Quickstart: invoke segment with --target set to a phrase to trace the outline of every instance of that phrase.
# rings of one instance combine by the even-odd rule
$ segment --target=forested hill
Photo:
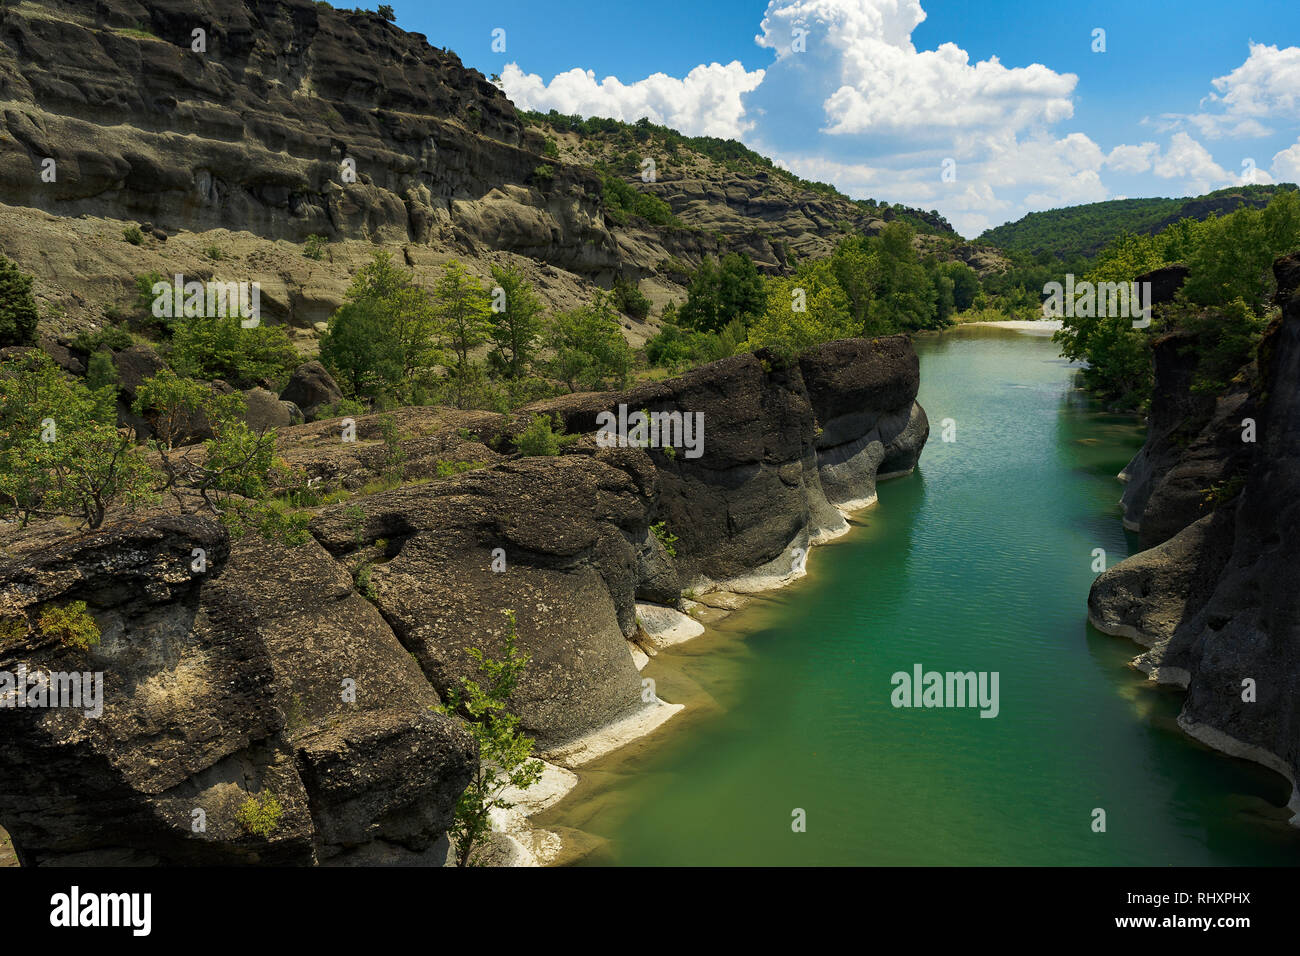
[[[1184,218],[1203,220],[1213,214],[1224,215],[1242,206],[1263,207],[1279,189],[1296,190],[1295,183],[1228,187],[1193,198],[1145,198],[1114,200],[1031,213],[1016,221],[985,231],[977,240],[1005,250],[1032,254],[1049,253],[1063,261],[1093,256],[1114,239],[1123,234],[1152,234]]]

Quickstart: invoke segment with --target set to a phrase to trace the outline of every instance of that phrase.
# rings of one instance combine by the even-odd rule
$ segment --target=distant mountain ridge
[[[1279,189],[1297,189],[1295,184],[1284,183],[1275,185],[1231,186],[1193,198],[1142,198],[1114,200],[1030,213],[1018,220],[985,231],[976,241],[993,245],[1009,252],[1050,253],[1065,262],[1078,257],[1091,257],[1116,238],[1127,233],[1153,234],[1184,218],[1203,220],[1214,214],[1224,215],[1244,206],[1263,207]]]

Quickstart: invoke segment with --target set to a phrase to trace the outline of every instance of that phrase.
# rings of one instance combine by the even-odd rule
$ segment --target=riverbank
[[[1059,319],[1045,320],[1014,320],[992,321],[979,321],[957,324],[956,328],[973,328],[978,327],[1007,329],[1035,334],[1050,335],[1063,328],[1063,322]]]
[[[794,586],[760,595],[699,637],[664,650],[642,670],[661,696],[686,706],[663,730],[582,767],[577,787],[532,820],[538,827],[581,835],[583,855],[554,861],[628,865],[1211,865],[1292,862],[1295,850],[1277,777],[1252,765],[1228,765],[1177,729],[1178,701],[1128,667],[1129,646],[1088,628],[1079,607],[1094,577],[1092,550],[1101,547],[1113,563],[1129,552],[1126,537],[1114,518],[1114,474],[1142,442],[1139,422],[1089,406],[1075,387],[1075,369],[1041,336],[994,328],[974,328],[917,339],[922,359],[922,401],[936,420],[955,419],[955,441],[933,441],[915,474],[881,485],[879,506],[857,514],[852,532],[830,543],[816,571]],[[970,708],[898,709],[890,704],[891,675],[921,663],[925,669],[1000,673],[1001,709],[996,719],[982,719]],[[1108,836],[1091,829],[1092,811],[1100,806],[1108,815]],[[790,827],[795,810],[806,812],[806,831]]]
[[[491,858],[494,865],[525,866],[571,865],[600,850],[600,843],[578,829],[534,824],[534,818],[570,799],[585,781],[583,769],[598,761],[626,762],[656,745],[669,733],[689,733],[688,721],[674,720],[670,729],[664,725],[679,714],[699,718],[719,705],[677,669],[670,678],[671,686],[690,689],[683,701],[661,686],[662,673],[647,682],[657,702],[633,717],[541,754],[546,766],[538,788],[506,795],[516,808],[493,816],[495,846]],[[735,625],[737,612],[763,613],[765,592],[779,592],[808,579],[813,549],[841,540],[862,526],[863,515],[879,501],[875,495],[857,508],[838,508],[846,523],[833,533],[810,536],[807,550],[794,556],[786,573],[746,574],[704,594],[690,590],[681,602],[685,612],[664,606],[639,604],[637,620],[643,638],[632,646],[638,672],[661,660],[661,651],[696,651],[696,645],[713,645],[718,639],[742,641],[751,628]],[[913,469],[877,477],[880,482],[911,476]],[[697,653],[715,653],[716,646]],[[594,776],[601,777],[609,771],[601,769]],[[659,697],[661,691],[674,702]]]

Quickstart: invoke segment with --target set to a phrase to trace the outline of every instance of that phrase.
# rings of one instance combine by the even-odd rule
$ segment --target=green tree
[[[88,361],[86,380],[87,387],[95,398],[98,407],[95,416],[99,421],[113,421],[116,415],[116,405],[119,391],[118,386],[118,373],[111,353],[106,350],[93,352]]]
[[[501,289],[499,310],[495,297],[489,319],[488,334],[493,343],[493,350],[490,354],[492,363],[506,378],[517,379],[524,375],[535,353],[538,341],[543,333],[542,304],[530,285],[518,270],[505,266],[493,266],[491,273],[497,289]]]
[[[24,273],[7,257],[0,255],[0,347],[29,344],[34,338],[38,322],[38,312],[32,293],[32,277]]]
[[[221,379],[236,388],[243,389],[264,385],[276,390],[300,361],[298,354],[283,327],[264,324],[249,328],[243,327],[239,315],[221,317],[198,317],[175,320],[173,338],[167,351],[171,366],[182,376],[205,380]]]
[[[514,611],[504,611],[507,627],[504,658],[490,659],[479,648],[469,648],[468,653],[476,664],[482,681],[464,678],[446,693],[442,713],[466,716],[468,729],[479,746],[479,765],[470,784],[458,799],[454,823],[448,831],[458,867],[471,865],[473,851],[490,829],[490,812],[494,809],[510,809],[513,805],[503,797],[508,788],[525,791],[541,778],[543,763],[532,758],[534,741],[522,733],[520,718],[508,711],[507,704],[531,657],[518,651],[516,621]]]
[[[554,318],[549,331],[549,343],[555,354],[550,364],[551,374],[573,391],[580,387],[591,390],[626,387],[634,364],[634,356],[624,337],[608,293],[598,292],[591,305],[557,314]]]
[[[207,414],[219,403],[229,403],[229,407],[242,411],[244,404],[242,397],[234,395],[220,396],[209,386],[196,380],[182,377],[169,369],[163,369],[156,375],[142,382],[137,390],[132,410],[148,422],[152,431],[152,441],[166,451],[174,449],[187,437],[204,426]]]
[[[857,324],[851,316],[849,298],[836,278],[830,261],[822,260],[801,265],[795,276],[774,279],[769,283],[766,310],[750,324],[747,345],[751,349],[766,348],[788,360],[816,344],[857,334]]]
[[[331,317],[326,331],[320,339],[320,356],[347,395],[374,398],[393,389],[402,382],[405,371],[404,350],[397,332],[377,303],[371,299],[358,302],[345,302]]]
[[[874,283],[874,318],[885,326],[900,330],[916,330],[942,327],[936,315],[933,289],[913,243],[914,232],[905,222],[890,222],[871,242],[876,256],[877,270]]]
[[[951,324],[951,317],[955,307],[954,282],[932,255],[923,264],[931,289],[935,323],[941,327]]]
[[[213,514],[225,517],[231,495],[257,499],[267,495],[275,450],[275,431],[254,432],[245,422],[246,405],[241,395],[222,395],[205,384],[181,377],[166,369],[141,384],[133,409],[149,421],[154,431],[149,443],[158,456],[164,478],[159,491],[172,494],[183,512],[195,494]],[[202,443],[201,452],[193,445],[177,450],[183,440],[202,428],[213,436]]]
[[[964,312],[971,308],[980,290],[980,283],[978,273],[964,262],[952,261],[941,264],[940,272],[951,281],[953,286],[953,306],[956,312]]]
[[[441,336],[455,357],[454,369],[463,371],[469,362],[469,352],[487,340],[491,311],[487,294],[477,279],[470,275],[458,261],[452,259],[444,266],[444,270],[434,287],[434,311]]]
[[[1272,264],[1276,257],[1300,247],[1300,193],[1280,192],[1263,210],[1244,207],[1221,219],[1210,220],[1202,238],[1188,258],[1190,273],[1181,294],[1189,301],[1204,306],[1225,306],[1240,298],[1258,313],[1263,311],[1271,298],[1273,289]]]
[[[375,253],[371,262],[358,272],[345,295],[346,301],[371,309],[385,319],[400,343],[403,378],[409,378],[415,371],[439,364],[440,358],[434,339],[438,324],[433,302],[428,292],[416,283],[412,272],[394,263],[389,251],[381,250]]]
[[[92,394],[80,381],[69,380],[43,352],[0,363],[0,514],[18,516],[25,525],[32,516],[66,516],[78,519],[85,528],[96,529],[102,524],[108,509],[116,504],[131,507],[153,498],[153,473],[129,429],[118,429],[111,410],[113,385]]]
[[[763,281],[751,259],[741,253],[729,253],[720,261],[711,256],[706,256],[694,274],[688,287],[688,301],[680,308],[680,323],[687,327],[702,331],[717,332],[731,320],[739,319],[746,325],[765,308],[766,292]]]

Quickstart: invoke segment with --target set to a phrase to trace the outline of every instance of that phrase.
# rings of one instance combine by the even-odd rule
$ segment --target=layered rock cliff
[[[0,6],[0,250],[36,276],[45,333],[62,341],[133,306],[136,276],[153,272],[260,282],[267,320],[293,326],[310,352],[310,331],[339,305],[352,273],[383,245],[423,278],[452,256],[480,275],[504,261],[523,271],[551,307],[571,308],[617,277],[640,282],[653,305],[683,300],[686,272],[705,256],[743,250],[768,272],[788,272],[794,259],[823,255],[850,229],[870,233],[884,224],[841,195],[809,189],[779,171],[745,171],[684,149],[657,157],[659,177],[652,185],[626,173],[630,187],[665,198],[679,221],[664,226],[608,214],[595,162],[622,145],[561,134],[559,150],[548,149],[546,128],[530,124],[496,86],[453,54],[368,12],[339,10],[307,0],[53,0]],[[314,234],[331,240],[327,256],[313,260],[294,247]],[[648,329],[628,319],[629,339],[639,344]],[[139,244],[123,242],[123,228],[142,226]]]
[[[1194,396],[1189,389],[1196,362],[1196,344],[1179,335],[1156,343],[1156,382],[1148,443],[1126,471],[1130,479],[1125,497],[1126,519],[1140,530],[1144,550],[1100,575],[1089,595],[1089,618],[1101,631],[1133,638],[1148,648],[1134,663],[1156,680],[1184,687],[1188,691],[1178,723],[1191,735],[1220,750],[1265,764],[1295,782],[1300,773],[1300,544],[1295,533],[1300,520],[1300,254],[1275,262],[1280,318],[1269,327],[1259,348],[1258,368],[1245,368],[1237,383],[1217,399]],[[1290,808],[1300,815],[1300,796],[1294,790]]]
[[[426,408],[399,411],[400,456],[381,440],[378,415],[359,419],[353,443],[335,419],[282,429],[280,454],[323,491],[354,489],[352,498],[318,508],[305,543],[239,538],[201,514],[118,515],[104,531],[78,536],[52,526],[12,534],[0,566],[0,617],[8,624],[0,637],[0,670],[103,671],[103,717],[68,710],[0,709],[0,819],[24,864],[197,862],[328,863],[438,861],[454,802],[476,764],[473,745],[456,721],[435,711],[443,693],[474,671],[467,649],[502,650],[508,609],[517,616],[520,647],[533,658],[510,704],[543,749],[562,754],[577,741],[667,705],[644,699],[634,642],[643,637],[637,607],[678,605],[683,588],[757,588],[803,573],[799,550],[846,529],[844,511],[874,500],[877,477],[914,468],[929,431],[916,399],[918,362],[906,337],[832,342],[787,365],[764,353],[739,356],[624,393],[584,394],[539,404],[511,417]],[[620,407],[703,415],[702,454],[688,459],[681,449],[600,446],[592,434],[598,413]],[[103,640],[86,651],[72,649],[33,625],[43,608],[84,600]],[[557,457],[521,457],[512,437],[538,412],[560,415],[582,439]],[[271,793],[284,808],[281,823],[267,836],[241,827],[236,813],[250,795]],[[400,486],[366,495],[367,483],[392,471],[395,456],[403,460]],[[677,539],[672,554],[652,528],[662,523]]]

